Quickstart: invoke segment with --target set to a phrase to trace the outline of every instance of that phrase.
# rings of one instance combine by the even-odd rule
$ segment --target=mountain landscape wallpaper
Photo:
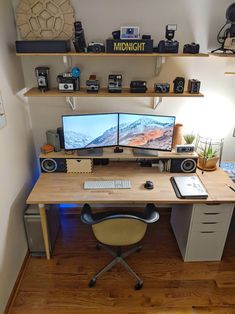
[[[63,116],[63,125],[64,133],[65,149],[83,149],[95,147],[117,146],[118,120],[118,114],[99,114],[95,115],[91,115],[69,116]]]
[[[172,146],[173,128],[174,130],[175,117],[159,116],[155,116],[128,114],[119,114],[119,146],[127,146],[143,148],[149,149],[166,150],[171,150]]]

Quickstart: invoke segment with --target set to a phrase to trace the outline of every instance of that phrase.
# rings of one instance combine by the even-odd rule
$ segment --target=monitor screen
[[[118,113],[108,113],[106,114],[96,114],[78,115],[74,115],[62,116],[63,127],[65,148],[66,150],[81,149],[93,148],[114,146],[118,146]]]
[[[119,113],[119,146],[126,146],[135,148],[160,150],[167,151],[171,151],[172,147],[173,133],[175,121],[175,116],[146,115],[134,114],[129,114]]]

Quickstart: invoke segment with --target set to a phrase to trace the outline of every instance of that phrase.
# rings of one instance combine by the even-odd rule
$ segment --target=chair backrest
[[[147,224],[154,223],[159,219],[159,215],[154,204],[147,204],[144,212],[140,212],[126,211],[122,209],[119,211],[113,211],[97,213],[93,214],[89,205],[85,204],[82,209],[81,218],[83,222],[87,224],[91,224],[94,234],[98,241],[104,244],[115,246],[122,246],[131,245],[136,243],[140,241],[144,236],[147,228]]]

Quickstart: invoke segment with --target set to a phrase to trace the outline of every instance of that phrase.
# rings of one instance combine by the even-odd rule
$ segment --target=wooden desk
[[[171,173],[159,173],[157,168],[140,167],[135,162],[113,162],[106,166],[95,166],[93,173],[81,174],[70,174],[60,173],[42,174],[35,185],[27,200],[27,204],[39,204],[41,222],[42,226],[47,258],[50,258],[47,226],[45,208],[44,204],[77,203],[115,203],[137,203],[176,204],[201,204],[206,203],[210,204],[223,203],[235,203],[235,193],[225,185],[227,184],[234,185],[226,174],[220,169],[213,172],[205,172],[201,175],[201,171],[194,174],[199,176],[207,190],[209,195],[208,200],[191,199],[193,200],[185,200],[177,198],[170,182],[169,178],[175,174]],[[83,190],[84,181],[90,179],[94,180],[111,179],[131,179],[132,189],[96,190]],[[152,190],[146,190],[143,185],[146,180],[153,181],[155,188]]]

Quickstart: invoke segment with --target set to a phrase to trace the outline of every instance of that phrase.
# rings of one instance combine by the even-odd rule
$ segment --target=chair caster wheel
[[[97,243],[96,246],[96,250],[101,250],[102,247],[101,244]]]
[[[143,286],[143,282],[138,282],[135,286],[135,290],[140,290]]]
[[[94,279],[91,279],[88,285],[90,288],[94,286],[96,283],[96,279],[92,278]]]

